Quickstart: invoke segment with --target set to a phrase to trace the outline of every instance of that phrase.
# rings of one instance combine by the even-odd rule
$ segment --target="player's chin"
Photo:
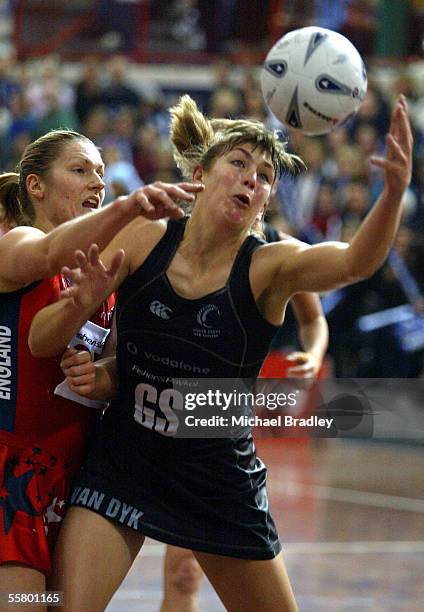
[[[236,228],[241,228],[245,227],[248,229],[250,229],[255,219],[254,213],[246,207],[246,208],[235,206],[233,205],[228,208],[225,213],[225,218],[228,224]]]

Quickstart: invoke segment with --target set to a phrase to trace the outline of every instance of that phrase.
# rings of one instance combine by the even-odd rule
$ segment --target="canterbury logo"
[[[156,300],[150,304],[150,311],[157,316],[163,319],[168,320],[171,318],[171,314],[173,313],[172,309],[166,306],[160,302]]]

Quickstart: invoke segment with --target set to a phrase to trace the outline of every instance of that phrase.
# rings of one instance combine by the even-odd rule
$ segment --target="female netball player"
[[[318,374],[328,343],[328,327],[317,295],[306,293],[299,293],[290,300],[297,320],[303,351],[290,353],[287,357],[288,368],[280,375],[291,377],[310,377]],[[193,612],[198,609],[198,595],[203,573],[191,550],[168,545],[166,549],[164,564],[164,595],[160,612],[176,611]],[[79,302],[74,307],[84,307],[84,300],[90,303],[97,298],[99,292],[104,292],[112,279],[105,275],[105,270],[99,261],[90,256],[90,261],[79,255],[81,264],[73,291],[73,295],[75,300],[75,288],[78,288]],[[50,341],[52,337],[57,338],[59,332],[69,323],[69,319],[59,322],[60,331],[49,314],[49,307],[39,312],[34,319],[29,338],[30,345],[34,351],[41,350],[44,356],[54,356],[53,349],[59,350],[58,346]],[[88,351],[78,354],[78,376],[70,376],[72,387],[86,384],[90,378],[94,381],[94,367]],[[66,373],[72,374],[72,361],[69,357],[76,354],[76,350],[69,351],[64,359]],[[114,354],[114,338],[107,346],[104,354]],[[268,238],[270,232],[265,232]],[[60,349],[65,349],[66,343]]]
[[[146,537],[191,549],[228,610],[296,610],[296,604],[282,558],[281,547],[268,506],[265,484],[266,469],[256,455],[251,436],[222,439],[180,439],[176,435],[180,397],[169,380],[199,375],[210,378],[250,378],[257,375],[275,331],[282,322],[287,301],[299,291],[327,291],[370,276],[383,263],[398,227],[402,197],[411,176],[412,138],[405,99],[401,97],[393,111],[385,158],[371,159],[384,173],[384,190],[349,244],[336,242],[310,246],[294,240],[265,245],[249,233],[253,222],[267,203],[273,182],[283,169],[296,163],[279,141],[258,122],[235,121],[216,133],[188,96],[172,109],[172,137],[176,159],[185,175],[203,183],[191,217],[163,224],[134,222],[122,230],[105,251],[105,262],[124,243],[127,255],[116,276],[120,288],[117,307],[117,373],[106,365],[96,368],[96,388],[92,396],[104,398],[117,395],[99,426],[85,464],[77,477],[71,508],[58,538],[56,588],[66,591],[65,610],[104,610]],[[85,320],[96,303],[73,314]],[[53,304],[51,314],[73,308]]]
[[[154,185],[144,188],[98,212],[104,197],[103,164],[99,151],[91,141],[76,132],[58,130],[47,134],[28,146],[16,172],[0,176],[0,208],[5,224],[14,227],[0,238],[0,476],[0,592],[42,591],[45,587],[45,574],[49,572],[51,543],[62,518],[70,478],[80,464],[92,417],[86,407],[54,395],[55,386],[63,379],[58,360],[37,360],[30,355],[27,340],[30,323],[37,310],[57,300],[67,281],[59,272],[65,260],[72,265],[76,246],[87,249],[94,236],[103,247],[128,222],[141,215],[156,218],[182,214],[172,198],[192,199],[193,186]],[[112,303],[109,299],[93,319],[101,327],[109,327]],[[113,276],[122,259],[122,253],[117,253],[107,273]]]
[[[299,333],[304,351],[290,353],[287,357],[288,370],[280,374],[292,377],[309,377],[318,374],[328,343],[328,327],[318,297],[309,293],[300,293],[292,297],[291,302],[299,328]],[[161,611],[165,612],[169,610],[190,612],[198,609],[197,599],[203,573],[191,550],[167,545],[164,563],[164,595]],[[63,333],[72,317],[66,317],[66,321],[56,321],[50,317],[48,308],[39,312],[34,319],[29,338],[30,346],[35,353],[46,357],[54,355],[65,349],[74,330],[65,338]],[[97,298],[98,293],[105,291],[104,283],[111,282],[110,278],[104,276],[104,269],[98,259],[94,267],[80,255],[81,267],[72,292],[78,287],[79,299],[90,303]],[[90,374],[93,366],[89,355],[86,351],[78,357],[87,361],[79,363],[79,378],[71,380],[73,385],[79,385],[81,380],[86,380],[86,373]],[[268,242],[289,238],[265,224],[265,236]],[[113,354],[115,349],[113,339],[108,345],[104,354]],[[254,222],[255,231],[262,232],[261,218]],[[58,346],[57,342],[61,337],[63,346]],[[82,370],[84,362],[88,371]],[[85,305],[78,303],[77,308]]]

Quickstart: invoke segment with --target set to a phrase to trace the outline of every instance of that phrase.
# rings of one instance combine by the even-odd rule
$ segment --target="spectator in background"
[[[344,186],[344,188],[341,193],[342,205],[342,216],[344,224],[354,227],[357,227],[365,217],[370,207],[371,203],[369,195],[368,185],[360,179],[352,180]]]
[[[108,108],[112,113],[116,113],[123,106],[128,106],[136,109],[140,103],[140,96],[129,84],[127,78],[130,64],[127,58],[121,55],[115,55],[109,61],[106,66],[108,81],[100,94],[99,100],[99,104]]]
[[[384,150],[384,144],[379,137],[377,130],[373,124],[364,122],[358,125],[353,135],[354,142],[362,151],[365,159],[367,159],[373,155],[381,155]],[[381,172],[371,166],[367,166],[367,177],[371,193],[376,198],[383,188],[383,177]]]
[[[208,115],[211,117],[217,117],[234,118],[240,115],[242,110],[242,101],[239,93],[234,92],[231,88],[220,88],[211,95],[208,106],[209,110]]]
[[[361,179],[366,181],[368,176],[367,165],[368,162],[360,148],[356,145],[352,144],[347,144],[342,146],[341,146],[335,151],[337,167],[337,171],[336,186],[338,190],[342,190],[352,179]]]
[[[3,127],[3,134],[0,133],[0,158],[1,168],[4,170],[9,168],[13,171],[20,158],[20,154],[24,151],[22,149],[15,159],[13,151],[15,147],[15,140],[19,138],[22,134],[26,134],[28,137],[27,143],[29,143],[33,132],[34,132],[35,120],[31,113],[24,94],[20,91],[16,91],[12,96],[9,102],[9,110],[4,109],[7,113],[7,121]]]
[[[52,130],[61,128],[73,130],[79,130],[79,122],[77,117],[72,108],[66,108],[61,106],[60,99],[61,96],[59,91],[51,89],[50,91],[46,91],[44,97],[45,107],[45,111],[42,117],[35,124],[33,133],[36,138]]]
[[[14,59],[12,54],[8,52],[0,52],[0,159],[7,159],[7,147],[4,138],[9,129],[11,120],[11,112],[9,109],[12,98],[20,91],[20,86],[14,77],[12,69],[13,69]]]
[[[371,79],[368,81],[368,89],[364,100],[357,113],[350,123],[351,134],[353,134],[359,125],[362,123],[372,124],[376,129],[381,140],[384,141],[385,135],[390,124],[390,111],[388,103],[385,100],[383,96]]]
[[[111,128],[109,133],[103,140],[103,147],[112,147],[120,151],[120,158],[130,163],[133,163],[132,144],[133,136],[136,128],[135,121],[135,113],[133,108],[122,106],[111,119]]]
[[[35,128],[36,122],[31,110],[30,106],[23,92],[16,92],[11,98],[9,108],[10,106],[10,120],[8,129],[5,135],[7,146],[18,135],[23,132],[33,133]]]
[[[232,113],[232,118],[243,112],[243,104],[242,95],[238,87],[234,85],[234,80],[231,76],[232,66],[229,60],[225,58],[221,58],[213,64],[212,68],[213,72],[213,82],[211,90],[211,95],[206,106],[206,111],[209,116],[223,116],[227,117]],[[225,115],[215,114],[219,111],[219,107],[223,107],[223,110],[227,112]]]
[[[55,104],[59,111],[69,112],[73,112],[75,97],[73,88],[67,80],[62,77],[60,60],[55,56],[48,56],[43,62],[41,73],[39,77],[30,76],[27,80],[25,88],[25,94],[29,103],[32,113],[36,118],[41,119],[51,112],[52,98],[56,97]]]
[[[13,74],[13,69],[15,60],[13,54],[9,52],[0,52],[0,109],[3,108],[8,109],[12,96],[20,90],[20,87]]]
[[[341,240],[341,217],[337,201],[335,189],[332,183],[324,182],[321,185],[317,194],[314,210],[311,221],[312,230],[316,235],[316,241],[337,240]]]
[[[148,125],[146,126],[140,126],[136,133],[133,152],[135,169],[136,168],[138,173],[146,182],[150,182],[156,174],[159,168],[159,158],[160,142],[158,132],[154,127]]]
[[[77,83],[75,91],[75,111],[81,123],[84,122],[89,112],[99,104],[101,92],[101,66],[99,60],[94,57],[86,57],[83,65],[81,77]]]
[[[169,146],[169,138],[170,124],[171,120],[167,104],[161,93],[156,98],[154,103],[149,102],[146,110],[150,110],[150,112],[147,116],[146,120],[146,124],[152,127],[156,130],[161,143],[164,146]],[[142,103],[140,110],[143,112],[143,106],[147,105]]]
[[[171,149],[161,144],[157,152],[157,170],[154,176],[156,181],[168,182],[168,178],[173,181],[176,180],[180,180],[180,175],[178,170],[175,165]]]
[[[263,97],[259,89],[254,89],[245,97],[244,106],[244,115],[248,118],[257,120],[266,123],[267,121],[267,111],[265,102]]]
[[[299,176],[295,183],[295,193],[294,197],[296,202],[299,225],[302,225],[310,220],[312,216],[317,196],[323,179],[322,172],[322,167],[324,159],[324,148],[322,140],[316,138],[312,139],[308,138],[299,142],[300,147],[296,150],[304,161],[308,169],[308,172]]]
[[[173,19],[172,34],[175,40],[180,44],[183,49],[188,49],[194,51],[199,51],[205,48],[205,36],[200,21],[201,17],[198,6],[198,0],[174,0],[171,10],[171,18]]]
[[[86,116],[85,120],[82,127],[82,130],[87,137],[91,139],[98,147],[102,147],[109,132],[110,123],[109,120],[109,115],[104,107],[98,106],[90,110]]]
[[[341,126],[328,134],[325,138],[325,157],[322,168],[323,169],[323,173],[326,179],[334,181],[336,178],[338,173],[338,169],[336,157],[338,149],[343,146],[349,144],[350,140],[350,134],[346,126]]]
[[[2,161],[2,168],[6,171],[14,172],[18,163],[22,157],[24,151],[26,147],[32,140],[32,133],[22,131],[13,138],[10,143],[8,149],[6,153],[6,157]]]

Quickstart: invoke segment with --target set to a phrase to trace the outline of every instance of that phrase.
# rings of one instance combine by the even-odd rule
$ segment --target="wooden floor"
[[[424,610],[424,447],[342,440],[287,441],[275,440],[258,441],[258,452],[269,468],[268,487],[272,512],[283,544],[286,563],[301,611],[375,611],[412,612]],[[164,546],[148,540],[123,584],[108,607],[107,612],[157,612],[161,596],[161,569]],[[199,604],[201,612],[222,612],[224,608],[205,579]]]

